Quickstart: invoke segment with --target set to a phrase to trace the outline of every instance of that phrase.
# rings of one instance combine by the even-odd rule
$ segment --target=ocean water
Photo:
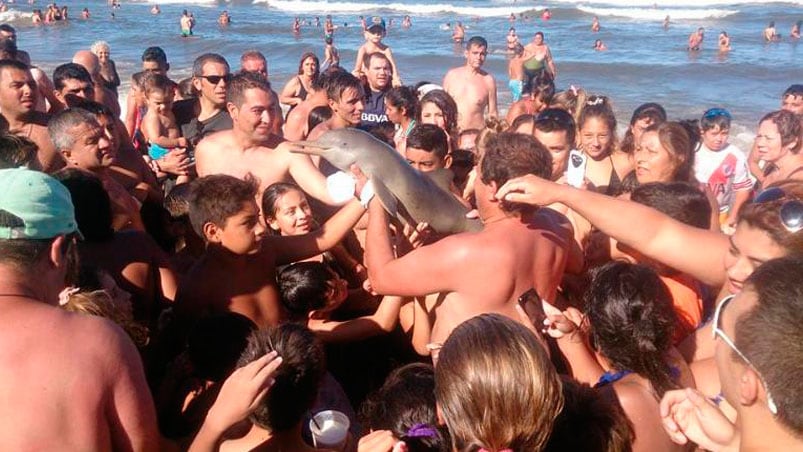
[[[334,36],[344,67],[352,68],[357,48],[364,41],[357,16],[382,16],[389,26],[385,42],[392,47],[403,80],[409,84],[425,80],[440,83],[447,69],[464,64],[463,49],[453,44],[444,24],[462,20],[468,35],[482,35],[491,43],[486,68],[496,77],[502,111],[510,102],[506,71],[505,37],[510,26],[515,26],[522,42],[529,42],[536,31],[544,31],[558,69],[557,89],[575,85],[612,98],[620,123],[627,122],[634,107],[645,102],[660,102],[674,119],[698,118],[705,109],[715,106],[728,108],[734,115],[734,140],[748,143],[762,115],[779,107],[781,94],[791,83],[803,83],[803,43],[791,42],[787,37],[794,22],[803,19],[803,0],[737,2],[726,0],[618,0],[596,1],[542,0],[439,0],[379,1],[235,0],[228,2],[213,0],[124,1],[121,8],[113,10],[104,1],[70,0],[57,2],[70,8],[71,20],[50,25],[31,25],[30,10],[46,4],[40,0],[34,6],[17,2],[0,19],[17,27],[19,47],[30,52],[34,63],[48,71],[69,59],[76,50],[88,48],[95,40],[107,40],[123,80],[139,69],[141,51],[154,44],[165,48],[171,65],[170,76],[177,80],[189,75],[193,58],[207,51],[224,55],[236,70],[240,53],[253,47],[267,54],[271,81],[278,89],[297,72],[299,55],[310,50],[323,57],[323,29],[314,27],[314,18],[331,14],[338,27]],[[180,39],[178,22],[182,9],[189,9],[197,19],[196,37]],[[702,51],[692,55],[684,50],[689,33],[702,26],[707,32]],[[772,20],[785,40],[767,45],[762,41],[762,29]],[[718,54],[716,42],[720,30],[729,32],[733,50],[727,55]],[[291,24],[296,16],[308,22],[297,37],[291,33]],[[222,28],[215,21],[222,10],[230,11],[232,24]],[[602,39],[610,50],[596,53],[592,48],[595,39]],[[407,30],[400,29],[401,18],[410,14],[414,26]],[[589,31],[592,17],[598,16],[602,27],[599,33]],[[159,3],[163,14],[155,16],[148,13],[153,3]],[[90,20],[77,19],[85,6],[93,13]],[[540,20],[540,12],[547,7],[552,13],[551,21]],[[668,30],[661,28],[667,14],[672,21]],[[512,12],[518,19],[513,23],[508,18]]]

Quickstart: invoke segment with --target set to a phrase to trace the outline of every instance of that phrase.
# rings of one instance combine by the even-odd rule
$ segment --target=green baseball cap
[[[0,211],[4,211],[17,217],[22,220],[22,224],[6,225],[0,226],[0,239],[49,239],[62,235],[73,233],[79,233],[70,194],[66,187],[58,181],[44,173],[24,168],[0,170]]]

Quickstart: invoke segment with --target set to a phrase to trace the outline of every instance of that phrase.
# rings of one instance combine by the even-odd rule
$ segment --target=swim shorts
[[[509,82],[509,87],[511,91],[513,99],[513,102],[519,101],[522,98],[523,82],[524,81],[516,79],[511,79]]]

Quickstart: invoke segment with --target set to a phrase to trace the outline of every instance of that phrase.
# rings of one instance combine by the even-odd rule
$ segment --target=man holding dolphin
[[[433,343],[443,342],[457,325],[480,313],[496,312],[519,320],[515,307],[518,298],[533,287],[547,301],[554,300],[556,290],[565,269],[572,239],[571,228],[565,218],[550,210],[524,211],[495,199],[496,190],[508,180],[519,175],[532,174],[548,179],[551,174],[551,159],[547,150],[531,136],[508,133],[502,133],[491,138],[478,168],[480,173],[475,183],[478,210],[484,225],[480,232],[455,234],[430,245],[419,248],[400,258],[395,258],[388,233],[388,216],[376,197],[371,203],[367,235],[366,264],[373,289],[378,293],[408,296],[439,294],[430,339]]]

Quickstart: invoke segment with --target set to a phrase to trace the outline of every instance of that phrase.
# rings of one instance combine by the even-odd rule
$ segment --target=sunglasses
[[[795,233],[803,229],[803,202],[789,196],[780,187],[771,187],[758,194],[753,202],[756,203],[764,203],[778,201],[787,198],[781,205],[779,211],[779,215],[781,222],[787,231],[791,233]]]
[[[721,300],[714,313],[712,328],[712,338],[715,339],[718,337],[726,344],[749,366],[756,372],[764,386],[767,396],[767,403],[769,411],[774,415],[778,414],[778,409],[776,404],[773,399],[766,382],[758,370],[746,356],[738,349],[733,341],[720,327],[721,312],[728,303],[734,299],[735,295],[729,295]]]
[[[703,113],[703,118],[707,119],[711,119],[716,117],[723,116],[729,120],[733,119],[731,115],[727,110],[720,108],[712,108]]]
[[[213,85],[217,85],[221,80],[223,80],[227,83],[231,81],[232,77],[232,75],[231,74],[227,74],[222,76],[218,75],[210,75],[206,76],[202,75],[196,77],[200,78],[205,79],[210,83]]]
[[[550,108],[539,113],[535,118],[536,124],[544,124],[551,123],[567,127],[574,127],[574,118],[565,110]]]

